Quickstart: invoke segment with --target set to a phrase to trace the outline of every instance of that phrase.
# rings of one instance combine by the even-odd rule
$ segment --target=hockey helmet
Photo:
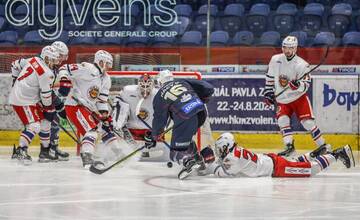
[[[51,62],[51,64],[55,64],[55,65],[60,63],[60,54],[58,52],[54,47],[50,46],[45,46],[42,50],[40,56],[43,60],[47,60]]]
[[[221,159],[223,159],[226,157],[230,150],[235,144],[234,137],[231,133],[227,132],[222,134],[221,134],[215,143],[215,152],[217,156]]]
[[[298,41],[296,37],[294,36],[290,36],[290,35],[286,37],[285,37],[282,43],[282,47],[297,47],[298,45]]]
[[[96,63],[100,68],[104,69],[106,65],[107,69],[111,69],[113,66],[113,59],[112,55],[108,52],[104,50],[100,50],[95,53],[94,63]],[[104,65],[102,68],[100,65],[101,60],[104,64]]]
[[[56,41],[51,44],[52,48],[53,47],[59,52],[61,60],[64,61],[66,61],[68,58],[69,49],[68,48],[65,43],[64,43],[60,41]]]
[[[138,81],[138,85],[141,95],[145,98],[150,95],[152,90],[154,87],[154,82],[152,78],[146,73],[140,77]]]
[[[167,70],[164,70],[160,71],[158,75],[157,76],[157,81],[158,81],[160,85],[162,85],[167,82],[169,81],[173,81],[174,78],[172,72],[166,69]]]

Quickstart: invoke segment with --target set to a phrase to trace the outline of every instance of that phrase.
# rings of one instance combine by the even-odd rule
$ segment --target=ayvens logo
[[[176,6],[176,0],[157,0],[153,1],[147,0],[83,0],[80,9],[74,0],[58,0],[54,2],[56,10],[54,15],[50,16],[46,14],[45,10],[46,0],[7,0],[5,7],[5,15],[8,22],[15,26],[39,26],[39,33],[43,39],[53,40],[59,37],[64,29],[64,16],[69,17],[74,26],[85,27],[88,16],[92,16],[97,24],[104,27],[109,27],[120,23],[124,26],[130,27],[135,25],[132,21],[132,11],[133,7],[137,7],[141,9],[138,16],[143,17],[143,25],[148,28],[153,23],[161,27],[167,27],[178,23],[177,14],[173,8]],[[17,15],[16,10],[19,6],[23,7],[23,12]],[[97,33],[97,38],[104,35]],[[69,13],[64,13],[66,8]],[[52,31],[49,30],[51,27]]]

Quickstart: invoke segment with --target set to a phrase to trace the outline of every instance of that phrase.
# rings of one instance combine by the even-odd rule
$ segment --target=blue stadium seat
[[[261,35],[260,40],[257,46],[266,46],[279,47],[281,42],[280,37],[280,33],[279,33],[276,31],[269,31],[265,32]]]
[[[349,32],[345,33],[342,39],[342,44],[345,46],[360,46],[360,32],[355,32],[355,31],[353,32]]]
[[[235,4],[239,3],[243,5],[246,11],[248,11],[249,10],[251,6],[253,1],[251,0],[228,0],[227,2],[228,4],[237,3]]]
[[[38,45],[45,44],[45,42],[43,38],[42,38],[37,30],[33,30],[35,31],[30,31],[26,33],[23,40],[24,40],[24,44],[29,45]]]
[[[304,9],[302,18],[300,20],[300,25],[302,30],[306,32],[307,32],[308,36],[309,36],[313,37],[319,31],[322,26],[322,17],[324,14],[325,9],[323,5],[318,3],[310,3],[306,5]]]
[[[154,37],[151,43],[151,46],[156,47],[171,47],[175,45],[176,45],[176,38],[174,37],[166,37],[156,36],[158,37]]]
[[[178,16],[178,23],[174,23],[176,24],[170,26],[166,28],[163,29],[169,31],[173,31],[177,32],[178,36],[182,36],[186,31],[188,31],[191,25],[191,19],[187,17]]]
[[[194,25],[193,29],[199,31],[203,34],[205,35],[207,31],[207,13],[208,7],[207,5],[203,5],[199,8],[198,13],[198,14],[195,18]],[[213,30],[215,22],[215,17],[217,16],[218,10],[217,6],[215,5],[210,5],[210,31]]]
[[[335,34],[331,32],[321,32],[317,34],[316,35],[313,41],[312,46],[324,46],[328,45],[330,46],[334,46],[336,42]]]
[[[228,0],[211,0],[211,4],[213,4],[217,6],[219,10],[222,10],[223,11],[226,5],[227,3],[228,5]],[[200,3],[200,5],[208,4],[208,0],[201,0]]]
[[[252,2],[255,3],[264,3],[269,5],[271,9],[272,10],[276,10],[277,6],[278,7],[280,0],[256,0]]]
[[[326,7],[331,7],[332,3],[333,5],[333,0],[307,0],[307,2],[306,0],[307,4],[312,3],[317,3],[321,4]]]
[[[360,9],[360,0],[338,0],[334,2],[337,3],[346,3],[350,4],[353,10],[354,11]]]
[[[202,42],[202,33],[198,31],[189,31],[184,33],[180,40],[180,45],[185,46],[201,46]]]
[[[149,42],[149,38],[145,37],[130,37],[132,38],[127,38],[126,42],[125,40],[125,45],[129,47],[145,47],[147,46]]]
[[[303,47],[307,46],[307,42],[308,40],[307,33],[303,31],[296,31],[292,32],[288,35],[297,37],[298,41],[298,45],[299,47]]]
[[[245,9],[244,8],[242,4],[230,4],[226,6],[224,11],[224,15],[219,18],[222,29],[230,34],[230,36],[234,36],[234,34],[242,29],[243,29],[243,17]]]
[[[70,44],[73,45],[94,45],[95,43],[95,38],[93,37],[74,37],[70,39]]]
[[[328,25],[329,31],[334,32],[336,37],[342,37],[343,34],[348,31],[351,22],[352,8],[350,4],[344,3],[338,3],[340,4],[335,4],[331,10],[331,14],[328,18]]]
[[[276,11],[276,13],[273,19],[275,30],[279,32],[281,36],[285,36],[290,32],[294,30],[295,22],[295,17],[297,13],[297,8],[295,4],[289,3],[282,3],[284,4],[280,4]]]
[[[228,45],[229,41],[230,38],[228,33],[225,31],[213,31],[210,36],[210,40],[211,46],[224,46]]]
[[[243,46],[251,46],[253,44],[254,40],[254,36],[252,32],[248,31],[240,31],[236,33],[232,40],[232,45]]]
[[[96,40],[96,44],[105,45],[121,45],[122,39],[123,38],[117,37],[100,37],[102,38],[97,38]]]
[[[16,45],[17,43],[18,37],[18,33],[15,31],[5,31],[0,33],[0,45],[7,46]]]
[[[188,17],[188,18],[192,16],[192,11],[193,13],[191,6],[187,4],[179,4],[175,6],[174,9],[177,13],[177,16]]]
[[[255,36],[259,36],[264,32],[265,32],[267,28],[268,16],[270,12],[270,8],[269,5],[260,3],[252,6],[246,18],[246,23],[248,27],[248,28]]]

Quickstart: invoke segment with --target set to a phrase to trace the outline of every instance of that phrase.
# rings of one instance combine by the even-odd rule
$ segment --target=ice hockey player
[[[215,153],[218,158],[217,162],[209,163],[205,173],[210,174],[214,174],[220,177],[261,177],[265,176],[280,177],[309,177],[317,174],[334,163],[339,160],[342,161],[346,168],[350,168],[355,166],[355,163],[351,147],[348,144],[331,152],[325,153],[314,158],[309,156],[309,153],[299,157],[294,161],[290,161],[279,155],[272,153],[266,154],[254,153],[242,147],[237,145],[232,134],[230,133],[224,133],[215,141]],[[210,155],[208,150],[208,156]]]
[[[312,157],[316,157],[331,150],[331,146],[325,142],[320,130],[316,125],[310,101],[306,92],[308,91],[311,81],[309,74],[303,77],[309,70],[309,64],[296,54],[298,43],[297,38],[293,36],[287,36],[282,43],[282,52],[284,53],[274,55],[271,59],[266,76],[266,80],[264,93],[265,101],[268,105],[277,104],[277,110],[276,115],[285,146],[285,150],[278,154],[282,156],[291,156],[295,151],[294,143],[290,121],[291,116],[295,113],[300,122],[305,129],[310,132],[314,141],[318,147],[311,154]],[[275,98],[275,95],[281,93],[286,87],[290,88]]]
[[[109,92],[111,85],[111,81],[107,71],[111,70],[113,63],[113,58],[111,54],[104,50],[100,50],[95,53],[94,63],[90,63],[84,62],[80,64],[67,64],[62,68],[60,70],[59,75],[60,79],[66,79],[71,80],[72,86],[70,93],[65,102],[65,107],[67,118],[74,124],[81,136],[81,155],[83,166],[88,169],[93,163],[93,156],[95,144],[97,137],[97,132],[98,126],[102,128],[101,133],[102,142],[106,145],[117,139],[112,131],[112,127],[111,118],[109,114],[108,100]]]
[[[58,148],[59,130],[58,124],[59,120],[56,113],[52,122],[51,121],[50,144],[50,155],[54,155],[54,160],[51,161],[56,161],[57,159],[62,160],[68,160],[69,156],[67,152],[62,151]],[[60,84],[58,85],[54,85],[55,88],[59,86],[59,91],[63,92],[62,93],[56,92],[54,90],[53,97],[53,101],[58,114],[64,116],[65,113],[63,109],[63,100],[66,96],[63,91],[70,90],[68,82],[64,81],[59,81],[56,76],[55,84]],[[68,56],[68,48],[63,42],[59,41],[55,41],[50,45],[60,54],[59,63],[54,67],[53,71],[57,76],[58,71],[58,67],[67,60]],[[12,62],[11,69],[13,81],[13,86],[15,82],[21,71],[31,58],[23,59],[25,58],[21,58]]]
[[[41,52],[40,57],[31,57],[20,72],[18,76],[15,80],[9,96],[9,102],[12,106],[25,127],[25,128],[21,133],[19,140],[19,145],[14,151],[12,157],[21,161],[26,165],[30,165],[32,161],[31,157],[28,153],[28,147],[36,134],[39,134],[41,144],[41,148],[39,158],[39,162],[43,162],[54,159],[49,153],[49,147],[50,125],[55,113],[54,105],[52,101],[52,88],[55,77],[53,70],[59,63],[59,53],[51,46],[45,46]]]
[[[162,70],[158,75],[158,81],[161,87],[155,97],[153,102],[154,114],[151,135],[145,135],[146,142],[145,145],[148,149],[156,146],[156,141],[160,138],[169,118],[173,120],[174,125],[173,126],[171,142],[170,157],[171,160],[183,166],[183,167],[178,176],[179,179],[184,179],[203,164],[203,158],[198,152],[196,144],[192,139],[199,127],[204,123],[207,116],[207,112],[204,103],[208,102],[214,91],[214,87],[210,84],[204,81],[192,79],[174,79],[173,74],[168,70]]]
[[[59,69],[57,67],[56,71],[56,77],[53,95],[53,100],[56,110],[58,114],[55,115],[53,120],[51,124],[50,141],[50,152],[56,159],[61,161],[65,161],[69,160],[69,153],[66,152],[59,149],[58,142],[59,144],[59,132],[60,130],[59,125],[60,121],[59,117],[66,119],[66,115],[65,111],[64,102],[70,90],[71,86],[71,81],[66,78],[59,79],[58,74]],[[51,44],[60,54],[60,65],[67,61],[68,57],[68,52],[69,52],[68,48],[65,43],[60,41],[56,41]]]
[[[144,141],[144,137],[149,128],[145,125],[143,121],[149,125],[151,125],[153,120],[153,112],[154,114],[152,103],[155,96],[158,90],[154,85],[154,80],[147,74],[143,74],[139,79],[137,85],[125,85],[119,95],[115,97],[113,104],[113,111],[112,116],[114,129],[124,133],[124,138],[131,139],[130,141]],[[142,157],[145,158],[151,157],[148,149],[144,149],[142,153]],[[167,148],[162,149],[168,154]]]

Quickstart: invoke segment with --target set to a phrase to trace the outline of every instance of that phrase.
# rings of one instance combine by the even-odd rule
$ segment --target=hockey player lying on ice
[[[215,162],[214,154],[211,148],[206,148],[202,150],[202,155],[206,164],[206,169],[199,170],[199,175],[205,175],[214,174],[220,177],[239,177],[243,176],[248,177],[261,177],[265,176],[280,177],[309,177],[317,174],[332,164],[333,164],[339,160],[344,164],[347,169],[355,166],[352,150],[350,146],[346,145],[331,152],[312,158],[310,157],[310,153],[300,156],[293,161],[289,161],[283,157],[273,153],[266,154],[254,153],[242,147],[237,145],[232,134],[230,133],[223,133],[217,140],[215,144],[215,150],[218,160]]]

